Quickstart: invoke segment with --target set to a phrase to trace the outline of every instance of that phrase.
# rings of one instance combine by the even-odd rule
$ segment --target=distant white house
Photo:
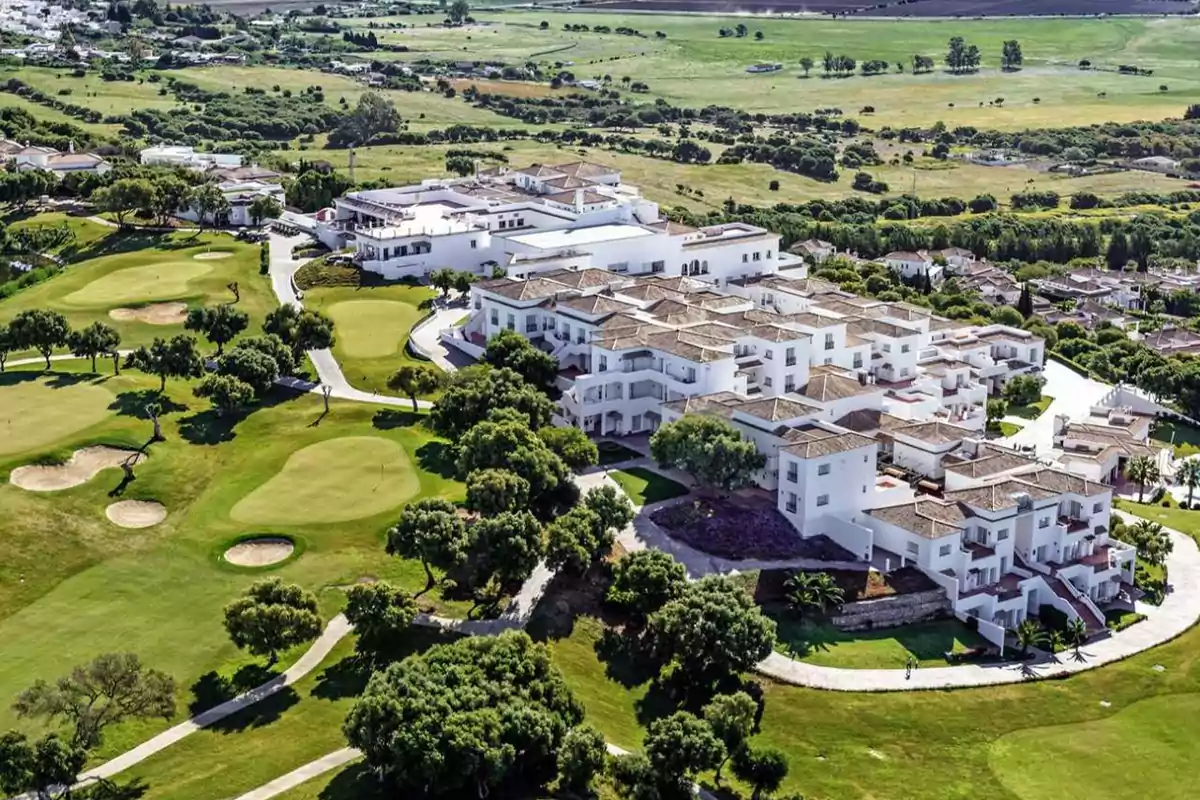
[[[746,68],[746,73],[768,73],[778,71],[782,69],[782,65],[777,63],[762,63],[752,65]]]
[[[257,181],[229,181],[216,184],[230,205],[229,214],[223,224],[232,227],[246,227],[255,224],[250,214],[250,206],[258,197],[267,196],[275,198],[282,206],[285,202],[285,192],[282,185]],[[200,213],[194,206],[179,212],[178,217],[192,221],[200,221]]]
[[[143,149],[139,154],[139,162],[144,165],[174,165],[206,170],[213,167],[232,168],[242,167],[244,156],[233,154],[209,153],[196,152],[194,147],[186,146],[160,145]]]
[[[913,252],[903,251],[893,251],[883,256],[883,262],[889,269],[893,269],[903,277],[909,279],[928,274],[935,283],[943,277],[943,267],[934,263],[934,260],[930,254],[924,251]]]
[[[89,153],[75,153],[73,143],[66,154],[53,148],[42,146],[16,143],[10,140],[0,140],[0,161],[11,163],[16,170],[23,171],[34,169],[50,171],[60,176],[70,173],[85,172],[103,175],[113,168],[102,156]]]

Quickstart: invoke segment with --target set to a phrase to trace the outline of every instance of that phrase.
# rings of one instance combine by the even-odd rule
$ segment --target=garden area
[[[625,469],[611,470],[608,474],[630,498],[636,506],[643,506],[668,500],[688,494],[688,489],[681,484],[655,471],[640,467],[630,467]]]
[[[1174,455],[1176,459],[1183,459],[1200,453],[1200,429],[1186,423],[1173,421],[1165,419],[1159,419],[1154,422],[1151,433],[1151,438],[1165,446],[1170,446],[1174,448]]]
[[[1049,407],[1054,400],[1053,396],[1041,395],[1037,401],[1023,405],[1010,403],[1007,408],[1007,414],[1029,420],[1034,420],[1041,416]]]

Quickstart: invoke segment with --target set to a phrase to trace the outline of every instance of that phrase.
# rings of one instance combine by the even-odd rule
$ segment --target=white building
[[[761,228],[737,223],[694,229],[660,219],[658,205],[642,197],[637,188],[621,183],[620,174],[611,168],[583,161],[552,166],[536,165],[523,169],[493,168],[464,179],[428,180],[418,185],[350,193],[316,216],[318,238],[333,250],[352,248],[361,267],[390,279],[424,276],[442,266],[484,274],[499,266],[512,278],[528,278],[548,271],[594,267],[625,275],[687,275],[717,287],[742,277],[805,269],[803,258],[779,251],[779,236]]]
[[[257,181],[229,181],[216,184],[229,204],[229,214],[222,221],[223,226],[238,227],[251,226],[255,224],[250,213],[250,205],[259,197],[266,196],[275,198],[282,208],[285,202],[285,191],[282,185]],[[178,212],[180,218],[193,221],[200,221],[199,210],[193,206]]]
[[[67,152],[63,153],[53,148],[38,145],[22,144],[5,139],[0,139],[0,160],[10,164],[17,170],[43,170],[52,172],[60,177],[66,174],[83,172],[104,175],[113,168],[103,157],[90,153],[76,153],[72,144]]]
[[[200,170],[206,170],[213,167],[232,168],[242,167],[244,156],[233,154],[209,153],[197,152],[192,146],[158,145],[140,150],[139,160],[142,165],[156,165],[183,166]]]

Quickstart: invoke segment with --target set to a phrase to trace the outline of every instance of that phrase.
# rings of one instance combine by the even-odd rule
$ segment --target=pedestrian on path
[[[910,680],[912,675],[913,670],[917,667],[916,659],[910,654],[906,661],[905,670],[906,680]]]

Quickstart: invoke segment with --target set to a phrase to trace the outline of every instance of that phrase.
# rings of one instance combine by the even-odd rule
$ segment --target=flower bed
[[[690,503],[684,503],[657,510],[650,518],[670,536],[710,555],[733,559],[779,560],[801,558],[853,561],[854,555],[822,535],[804,540],[791,524],[773,507],[736,501],[732,499],[698,499]]]

